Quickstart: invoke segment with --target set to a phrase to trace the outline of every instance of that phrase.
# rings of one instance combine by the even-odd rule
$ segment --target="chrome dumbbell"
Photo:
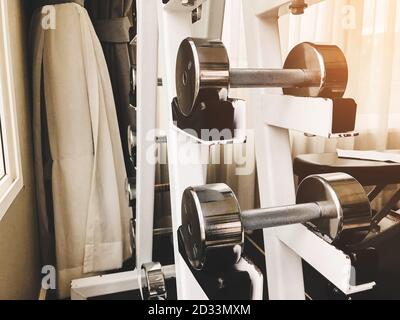
[[[168,272],[172,272],[169,270],[174,270],[173,266],[168,266],[164,271],[162,267],[160,263],[156,262],[149,263],[143,264],[141,272],[141,276],[144,275],[144,282],[142,288],[142,295],[144,300],[167,300],[166,278],[164,272],[166,270]]]
[[[320,45],[309,43],[302,43],[298,45],[290,52],[282,69],[230,69],[228,53],[223,43],[218,40],[187,38],[181,44],[178,52],[176,68],[176,86],[179,109],[183,115],[190,116],[195,107],[197,98],[202,89],[214,89],[220,91],[220,96],[225,97],[229,88],[258,87],[276,87],[283,88],[285,94],[290,95],[312,97],[338,98],[343,96],[347,85],[348,77],[348,69],[346,59],[342,51],[335,45]]]
[[[226,184],[216,184],[197,187],[191,187],[185,190],[182,201],[182,234],[184,241],[186,254],[193,268],[197,270],[212,269],[224,269],[238,262],[242,255],[244,239],[244,231],[256,230],[293,224],[304,223],[326,241],[337,246],[348,245],[357,243],[365,237],[369,231],[371,218],[371,206],[363,187],[353,177],[339,172],[338,174],[315,175],[307,178],[300,184],[297,195],[297,204],[289,206],[251,210],[242,212],[234,192]]]

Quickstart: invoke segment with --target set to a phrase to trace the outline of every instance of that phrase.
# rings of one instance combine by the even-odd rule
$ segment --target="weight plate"
[[[314,231],[319,234],[330,243],[338,245],[349,245],[360,242],[366,236],[369,231],[371,219],[371,208],[370,203],[364,189],[357,180],[345,173],[335,173],[331,174],[313,175],[303,180],[298,188],[297,197],[297,203],[321,202],[329,201],[336,207],[337,217],[330,219],[323,219],[311,221],[306,224]]]
[[[289,54],[284,65],[284,69],[307,69],[305,70],[320,72],[321,76],[321,82],[319,86],[312,87],[292,88],[286,88],[283,90],[286,95],[309,97],[340,98],[344,96],[348,81],[348,68],[345,56],[339,47],[332,45],[321,45],[305,42],[294,47]]]
[[[229,60],[227,52],[222,42],[218,40],[214,40],[187,38],[181,44],[178,53],[176,67],[176,86],[179,109],[183,115],[188,116],[192,113],[195,103],[201,89],[228,89],[229,85]]]
[[[184,191],[182,203],[182,230],[185,246],[187,256],[193,268],[197,270],[210,269],[223,269],[228,268],[239,261],[241,257],[244,238],[244,233],[240,217],[240,208],[237,200],[232,190],[226,184],[215,184],[201,187],[190,187]]]

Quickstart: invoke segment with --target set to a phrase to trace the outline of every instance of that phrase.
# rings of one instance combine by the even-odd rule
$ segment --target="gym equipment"
[[[392,254],[400,241],[399,237],[400,223],[399,214],[393,210],[400,199],[400,189],[398,188],[385,201],[384,206],[374,214],[371,220],[371,232],[361,243],[356,245],[356,250],[364,249],[370,251],[374,249],[379,260],[376,264],[370,261],[364,265],[368,268],[367,275],[373,275],[372,279],[376,281],[376,285],[373,291],[362,294],[361,298],[379,297],[379,299],[399,299],[400,295],[398,285],[400,277],[394,270],[398,269],[400,264],[400,258]],[[298,156],[294,161],[294,172],[298,177],[300,182],[305,177],[312,174],[321,174],[338,171],[347,173],[353,176],[364,186],[374,187],[368,194],[369,200],[373,203],[389,185],[398,185],[400,181],[400,164],[341,158],[335,153],[324,153],[322,154],[308,154]],[[331,299],[333,290],[325,290],[331,286],[326,280],[319,281],[317,273],[311,268],[305,268],[306,288],[313,299]],[[357,272],[357,279],[360,279],[360,272]]]
[[[339,98],[343,97],[348,82],[348,69],[346,59],[341,49],[333,45],[319,45],[307,42],[298,45],[290,52],[282,69],[230,69],[229,58],[226,48],[220,40],[214,40],[194,38],[186,38],[179,47],[176,66],[176,82],[178,106],[183,115],[190,116],[193,112],[198,98],[201,92],[217,91],[222,101],[226,99],[229,88],[243,88],[278,87],[284,89],[284,93],[288,95],[308,97]]]
[[[225,270],[212,273],[199,271],[194,273],[187,259],[181,235],[181,206],[182,194],[187,186],[206,184],[206,178],[201,150],[210,150],[210,146],[228,143],[239,144],[246,140],[242,135],[233,137],[230,141],[220,139],[213,141],[195,139],[182,129],[195,127],[199,131],[204,128],[229,129],[245,129],[245,101],[227,99],[227,88],[202,88],[199,82],[199,93],[189,93],[196,99],[191,116],[185,117],[178,106],[174,81],[177,50],[184,39],[194,34],[192,23],[193,12],[206,0],[187,1],[179,0],[148,1],[138,0],[138,51],[138,71],[132,78],[132,85],[137,84],[138,104],[146,108],[138,108],[138,121],[140,125],[137,129],[138,196],[136,222],[137,228],[136,269],[132,271],[77,280],[73,282],[71,293],[74,298],[83,299],[94,296],[139,289],[138,283],[147,281],[141,268],[142,264],[153,260],[153,215],[154,193],[153,185],[146,183],[153,180],[154,167],[145,157],[145,151],[154,143],[152,138],[145,134],[155,127],[155,93],[158,73],[156,67],[159,60],[164,67],[160,71],[164,86],[160,88],[165,98],[160,100],[163,124],[168,136],[168,150],[175,266],[170,266],[170,272],[163,268],[166,279],[176,275],[177,299],[228,298],[228,293],[235,298],[262,299],[263,275],[256,271],[257,266],[243,258],[235,265]],[[291,155],[289,146],[288,129],[326,137],[336,133],[347,133],[354,129],[355,103],[349,116],[349,107],[339,93],[332,99],[317,99],[271,94],[270,90],[252,90],[248,100],[250,116],[257,120],[256,137],[257,163],[259,178],[260,201],[265,208],[295,202]],[[272,299],[304,299],[304,287],[301,261],[306,261],[339,290],[347,295],[372,289],[374,279],[353,279],[353,270],[357,267],[349,253],[330,245],[312,232],[300,223],[292,226],[264,230],[268,273],[268,297]],[[287,10],[295,1],[280,0],[272,2],[261,0],[243,1],[247,52],[249,64],[277,69],[282,67],[278,22],[284,6]],[[211,39],[221,38],[223,21],[223,1],[209,1],[203,8],[203,20],[207,26],[205,36]],[[190,152],[196,164],[179,161],[180,150],[186,150],[190,141]],[[136,145],[135,137],[127,132],[131,148]],[[162,55],[157,57],[158,45],[162,48]],[[295,87],[294,90],[308,90],[308,87]],[[288,94],[292,88],[284,88],[284,93]],[[173,107],[171,116],[170,110],[171,102]],[[303,77],[300,71],[297,76]]]
[[[143,300],[164,300],[167,296],[167,289],[170,289],[164,284],[170,280],[174,281],[176,277],[175,265],[170,265],[162,266],[156,262],[152,262],[143,265],[135,270],[125,272],[113,273],[80,279],[73,280],[71,286],[71,300],[85,300],[92,297],[106,296],[112,294],[139,290]]]
[[[142,294],[144,300],[167,300],[167,294],[165,278],[162,268],[161,264],[157,262],[147,263],[142,265],[142,270],[145,275],[145,282],[142,288]]]
[[[233,191],[226,184],[217,184],[194,187],[190,187],[185,190],[182,201],[182,233],[184,240],[186,254],[193,268],[197,270],[220,270],[238,262],[242,256],[244,237],[244,230],[248,231],[301,223],[305,223],[312,230],[329,243],[342,248],[363,240],[369,231],[371,219],[371,206],[363,187],[352,176],[341,173],[308,176],[300,185],[297,194],[297,205],[241,211],[238,201]]]
[[[176,68],[179,47],[188,38],[198,34],[191,22],[192,12],[205,0],[198,0],[186,7],[181,0],[168,0],[158,7],[158,21],[162,50],[161,63],[166,67],[161,69],[161,76],[165,84],[161,110],[165,113],[163,127],[167,128],[171,200],[178,299],[214,299],[215,286],[211,289],[206,285],[228,274],[236,265],[222,271],[206,272],[194,270],[187,258],[181,216],[182,195],[187,187],[207,184],[205,166],[201,159],[205,159],[203,150],[209,152],[211,146],[229,143],[236,144],[244,143],[233,134],[241,129],[245,132],[246,114],[254,120],[256,155],[261,207],[273,207],[296,203],[294,184],[292,156],[289,135],[290,130],[328,138],[338,135],[350,136],[354,129],[356,105],[352,99],[343,99],[339,93],[331,99],[325,98],[302,97],[279,94],[281,90],[249,90],[246,100],[231,101],[228,97],[230,67],[224,66],[222,87],[204,88],[199,81],[188,82],[189,76],[184,80],[199,91],[183,87],[184,74],[176,75]],[[350,249],[345,251],[325,241],[313,232],[310,225],[295,224],[281,228],[263,229],[268,283],[266,298],[288,300],[305,298],[302,260],[311,266],[338,290],[347,296],[373,288],[375,278],[359,278],[358,264],[353,260]],[[281,15],[289,12],[290,0],[273,1],[253,0],[242,2],[248,64],[260,68],[279,69],[283,67],[281,51],[279,23]],[[209,1],[203,8],[203,19],[209,16],[213,19],[208,32],[200,33],[209,39],[221,39],[223,10],[219,11],[216,7],[206,15],[208,6],[215,6],[224,1]],[[201,129],[231,130],[233,139],[218,138],[214,140],[200,138]],[[178,101],[180,81],[183,88],[192,99],[186,108],[188,112],[182,112],[182,102]],[[188,150],[194,162],[186,163],[179,161],[182,150]],[[240,290],[229,290],[232,294],[244,292],[247,288],[240,284]],[[245,43],[232,42],[233,51]],[[253,284],[262,286],[264,282],[259,278]],[[247,257],[254,260],[250,250],[246,249]],[[198,52],[194,45],[187,53]],[[357,279],[353,278],[355,268],[357,272]],[[312,3],[306,3],[311,7],[319,0]],[[248,266],[247,274],[253,273]],[[246,110],[246,104],[252,106]],[[196,69],[200,71],[200,63]],[[157,58],[152,63],[157,64]],[[216,261],[223,259],[219,256]],[[178,79],[178,86],[174,85]]]

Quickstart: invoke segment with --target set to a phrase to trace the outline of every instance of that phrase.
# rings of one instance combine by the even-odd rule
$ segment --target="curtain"
[[[349,83],[345,96],[355,99],[358,105],[356,129],[361,135],[354,138],[348,138],[326,139],[318,137],[306,137],[303,133],[291,132],[292,152],[293,158],[301,154],[335,152],[337,148],[347,149],[372,150],[400,149],[400,2],[396,0],[325,0],[319,4],[310,6],[302,16],[287,15],[282,16],[279,22],[283,62],[290,50],[297,44],[304,41],[335,44],[339,46],[344,52],[348,61],[349,69]],[[230,60],[233,67],[246,66],[245,35],[243,29],[242,0],[229,0],[226,5],[226,17],[224,27],[224,42],[230,53]],[[239,201],[250,203],[254,193],[244,192]]]
[[[129,220],[131,215],[126,189],[126,175],[111,85],[102,49],[86,11],[82,6],[74,3],[56,5],[56,28],[47,30],[42,27],[42,16],[39,11],[33,18],[33,128],[38,206],[41,240],[41,244],[45,254],[49,245],[48,241],[55,241],[55,251],[57,275],[57,290],[60,298],[69,297],[71,280],[84,277],[100,272],[120,268],[124,260],[130,257],[131,253],[129,233]],[[45,257],[45,262],[51,262],[51,257]]]

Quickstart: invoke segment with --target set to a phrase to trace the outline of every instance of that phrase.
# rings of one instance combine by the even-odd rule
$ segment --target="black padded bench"
[[[396,163],[391,163],[350,159],[338,158],[337,153],[325,153],[323,154],[311,154],[298,156],[294,162],[294,171],[301,181],[306,177],[313,174],[331,173],[336,172],[341,172],[349,174],[359,181],[364,186],[388,185],[393,184],[400,184],[400,164]]]

